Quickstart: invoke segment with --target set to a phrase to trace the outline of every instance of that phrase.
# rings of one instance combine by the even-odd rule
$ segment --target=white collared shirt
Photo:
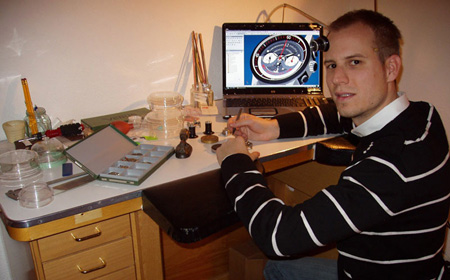
[[[368,120],[363,123],[350,131],[354,134],[359,137],[363,137],[371,134],[375,132],[380,130],[394,119],[406,109],[409,105],[409,100],[404,92],[398,92],[399,97],[386,106]]]

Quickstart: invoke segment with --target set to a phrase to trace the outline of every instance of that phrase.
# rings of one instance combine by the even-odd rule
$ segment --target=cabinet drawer
[[[101,277],[97,278],[94,279],[96,280],[125,280],[123,279],[129,280],[136,279],[135,268],[136,267],[128,267],[126,268],[115,272],[111,274],[105,275]]]
[[[131,235],[129,215],[124,215],[119,217],[75,229],[51,236],[38,240],[39,251],[43,262],[66,255],[90,248],[108,242],[127,236]]]
[[[92,249],[69,255],[65,257],[43,263],[45,278],[54,280],[59,279],[69,280],[70,279],[92,279],[115,272],[130,266],[134,266],[134,261],[132,241],[131,237],[129,236],[122,239],[96,247]]]

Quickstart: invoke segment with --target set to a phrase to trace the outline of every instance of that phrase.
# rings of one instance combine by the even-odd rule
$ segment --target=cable
[[[314,22],[317,23],[321,24],[325,29],[328,29],[328,25],[327,25],[321,21],[315,18],[303,11],[295,7],[285,3],[283,4],[278,6],[271,11],[267,17],[266,22],[265,20],[266,24],[270,19],[271,17],[278,9],[283,8],[283,15],[282,20],[284,23],[284,10],[285,8],[289,8],[297,12]]]

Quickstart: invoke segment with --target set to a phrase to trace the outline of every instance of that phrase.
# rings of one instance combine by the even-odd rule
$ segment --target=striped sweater
[[[450,170],[448,141],[440,117],[433,106],[424,102],[409,102],[406,95],[402,95],[362,125],[353,129],[351,120],[340,117],[334,105],[324,105],[277,117],[280,127],[280,138],[309,136],[327,133],[343,133],[348,131],[360,138],[351,165],[344,170],[336,184],[327,187],[310,199],[293,207],[287,206],[270,192],[263,176],[257,171],[249,156],[238,154],[227,157],[222,164],[222,175],[226,185],[226,189],[235,210],[256,243],[268,256],[279,257],[296,256],[335,242],[339,251],[338,266],[340,279],[445,279],[449,276],[445,269],[442,255],[450,200]]]

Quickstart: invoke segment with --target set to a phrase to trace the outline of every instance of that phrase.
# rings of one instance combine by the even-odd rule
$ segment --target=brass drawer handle
[[[71,235],[75,241],[80,242],[96,237],[100,236],[102,232],[97,228],[99,227],[95,227],[96,233],[94,233],[94,234],[83,237],[76,237],[72,232]]]
[[[85,274],[102,269],[106,267],[106,263],[100,256],[99,259],[100,260],[102,264],[100,266],[87,270],[83,270],[78,264],[77,266],[78,270],[83,274]]]

